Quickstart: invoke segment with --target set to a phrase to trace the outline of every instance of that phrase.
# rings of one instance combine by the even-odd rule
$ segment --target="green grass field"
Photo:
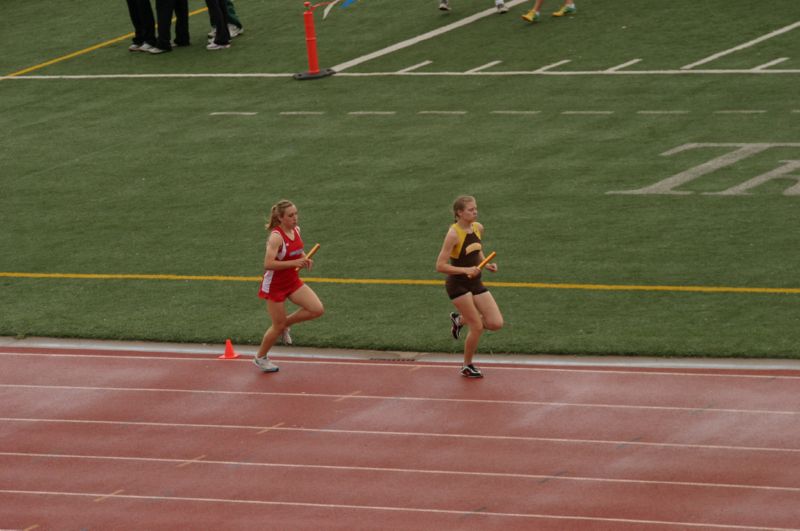
[[[776,0],[768,10],[729,0],[658,2],[578,1],[579,15],[565,20],[548,17],[560,2],[546,2],[541,24],[532,26],[519,19],[528,2],[356,65],[323,80],[296,82],[290,74],[307,70],[301,2],[236,1],[246,31],[228,51],[206,52],[207,13],[191,17],[192,46],[157,56],[127,52],[129,23],[124,2],[55,2],[32,0],[19,6],[26,24],[9,27],[3,39],[26,41],[0,57],[0,234],[0,334],[183,341],[257,343],[269,320],[256,294],[263,256],[265,215],[272,203],[286,196],[298,204],[305,242],[323,244],[310,283],[326,304],[327,315],[294,331],[300,345],[457,352],[462,346],[449,338],[449,303],[433,267],[456,194],[477,196],[488,250],[497,250],[500,272],[488,276],[508,326],[482,339],[482,352],[697,356],[800,357],[800,244],[798,234],[800,161],[800,31],[796,0]],[[487,10],[491,1],[452,0],[453,12],[444,15],[428,0],[359,0],[316,19],[321,66],[339,66]],[[237,276],[230,280],[86,279],[75,275]],[[682,174],[681,184],[653,192],[655,184]]]

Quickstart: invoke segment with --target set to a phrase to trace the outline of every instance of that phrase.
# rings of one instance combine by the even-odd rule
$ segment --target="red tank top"
[[[273,290],[277,290],[284,289],[293,285],[299,280],[299,272],[292,268],[278,270],[267,270],[264,274],[260,291],[266,294]],[[276,260],[281,261],[288,261],[302,257],[304,245],[298,228],[296,226],[293,230],[294,239],[289,239],[287,235],[280,227],[276,227],[271,233],[276,233],[280,235],[283,241],[276,255]]]

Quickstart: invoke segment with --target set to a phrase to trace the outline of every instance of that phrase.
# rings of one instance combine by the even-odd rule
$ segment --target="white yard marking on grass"
[[[754,68],[752,70],[756,71],[764,70],[770,67],[784,62],[790,59],[787,57],[782,57],[784,58],[779,58],[769,62],[765,63]]]
[[[604,71],[609,72],[614,72],[618,71],[642,61],[642,59],[634,59],[632,60],[627,62],[613,67],[606,70]]]
[[[690,111],[680,110],[641,110],[636,112],[638,114],[653,115],[667,115],[684,114],[688,114]]]
[[[379,116],[386,115],[395,115],[397,111],[352,111],[347,113],[348,115],[361,116],[366,116],[375,115]]]
[[[416,114],[425,115],[463,115],[467,114],[467,111],[439,111],[434,110],[430,111],[420,111]]]
[[[280,115],[289,116],[304,116],[306,115],[313,116],[326,114],[322,111],[284,111],[279,113]]]
[[[464,18],[458,21],[387,47],[331,67],[337,72],[341,72],[352,67],[406,48],[410,47],[419,43],[439,36],[477,21],[490,16],[497,16],[496,8],[493,7]],[[506,6],[510,8],[526,2],[528,0],[512,0],[506,3]]]
[[[564,111],[560,114],[565,115],[610,115],[614,113],[614,111],[596,111],[590,110],[584,111],[580,111],[574,110],[576,111]]]
[[[571,62],[571,60],[563,60],[552,64],[544,66],[534,71],[534,73],[542,73],[557,67],[565,64]]]
[[[408,73],[428,65],[432,63],[432,61],[428,60],[422,62],[408,67],[404,69],[399,70],[398,73]]]
[[[209,114],[212,116],[254,116],[258,114],[257,112],[213,112]]]
[[[711,62],[719,58],[753,46],[767,40],[798,28],[800,28],[800,21],[799,21],[792,24],[737,46],[717,53],[693,63],[681,67],[682,70],[690,70],[697,66]]]
[[[481,66],[472,69],[465,72],[467,74],[476,73],[492,67],[498,64],[502,63],[503,62],[499,60],[495,60]]]
[[[714,111],[714,114],[762,114],[768,112],[765,110],[749,110],[744,109],[740,110],[722,110]]]
[[[490,114],[507,115],[531,115],[540,114],[542,111],[534,110],[495,110],[490,112]]]

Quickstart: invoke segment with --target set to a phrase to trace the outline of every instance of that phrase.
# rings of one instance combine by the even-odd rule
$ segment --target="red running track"
[[[800,529],[800,370],[655,369],[483,364],[486,379],[473,381],[458,376],[457,366],[439,363],[350,361],[277,357],[281,372],[262,375],[247,357],[223,361],[207,354],[0,347],[0,529],[313,529],[545,529],[629,530],[650,529]]]

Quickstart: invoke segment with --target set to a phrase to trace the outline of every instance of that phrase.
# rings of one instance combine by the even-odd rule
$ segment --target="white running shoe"
[[[288,327],[283,330],[283,331],[281,335],[281,340],[284,345],[292,345],[292,339],[290,333],[290,328]]]
[[[261,357],[256,356],[253,360],[254,364],[265,373],[277,372],[279,371],[279,367],[273,363],[271,361],[267,356]]]
[[[214,42],[210,42],[206,47],[207,50],[211,51],[225,49],[230,48],[231,44],[218,44]]]
[[[441,0],[439,4],[439,10],[446,11],[450,11],[451,9],[449,5],[449,1],[447,0]]]
[[[500,3],[496,3],[496,8],[498,13],[501,14],[509,12],[508,11],[508,7],[502,2],[498,2]]]

